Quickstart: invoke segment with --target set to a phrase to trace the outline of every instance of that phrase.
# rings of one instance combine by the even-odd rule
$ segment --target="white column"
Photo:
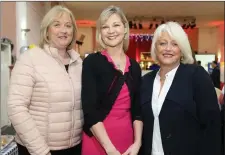
[[[23,46],[27,46],[27,41],[26,32],[22,30],[25,29],[27,29],[27,7],[26,2],[16,2],[16,31],[17,39],[16,37],[17,42],[16,53],[17,59],[20,54],[20,48]]]

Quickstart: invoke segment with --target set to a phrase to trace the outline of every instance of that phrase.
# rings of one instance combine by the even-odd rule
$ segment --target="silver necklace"
[[[119,70],[121,68],[120,64],[116,64],[116,66]]]
[[[121,70],[122,68],[123,62],[121,57],[120,60],[118,62],[114,61],[115,65],[117,68],[117,69]]]

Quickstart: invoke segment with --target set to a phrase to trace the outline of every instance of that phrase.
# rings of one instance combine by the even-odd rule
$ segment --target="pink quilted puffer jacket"
[[[80,143],[83,123],[83,114],[81,104],[81,83],[82,61],[79,54],[73,50],[69,50],[68,52],[71,57],[71,64],[70,62],[68,74],[62,62],[60,61],[57,49],[45,45],[43,49],[37,47],[25,52],[20,57],[17,61],[12,72],[11,77],[10,89],[8,99],[8,115],[16,131],[16,141],[27,148],[31,155],[46,155],[51,150],[60,150],[72,147]]]

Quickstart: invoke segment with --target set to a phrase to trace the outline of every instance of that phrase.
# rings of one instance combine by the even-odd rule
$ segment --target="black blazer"
[[[207,72],[202,67],[194,65],[188,65],[180,64],[176,73],[172,84],[168,92],[162,107],[159,117],[162,142],[165,155],[221,155],[221,130],[220,113],[218,105],[216,93],[210,78]],[[141,88],[141,96],[142,116],[144,125],[143,132],[143,144],[140,155],[151,155],[152,145],[153,124],[154,120],[151,103],[153,88],[153,84],[157,71],[155,71],[144,75]]]
[[[82,105],[84,116],[84,130],[87,135],[92,136],[92,133],[90,132],[90,128],[97,123],[103,121],[106,117],[110,111],[114,103],[114,102],[107,103],[103,103],[108,96],[108,93],[112,86],[112,84],[117,83],[113,80],[124,78],[124,75],[119,71],[115,69],[113,64],[109,62],[105,56],[98,52],[99,53],[94,53],[89,55],[88,57],[84,59],[83,63],[82,78],[82,92],[81,90]],[[141,70],[139,64],[134,60],[130,59],[130,64],[129,71],[126,75],[126,83],[128,87],[130,95],[131,101],[131,110],[132,120],[141,120],[141,115],[140,98],[140,94]],[[119,93],[120,89],[118,92]]]
[[[214,86],[215,87],[219,89],[220,89],[220,70],[218,66],[214,68],[211,75],[211,78],[213,82]]]

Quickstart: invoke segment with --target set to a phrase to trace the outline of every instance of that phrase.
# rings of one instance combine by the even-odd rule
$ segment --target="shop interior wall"
[[[211,53],[217,53],[218,51],[218,27],[213,27],[209,28],[200,28],[199,31],[199,38],[198,47],[199,47],[198,49],[199,53],[206,53],[204,52]]]
[[[31,31],[27,33],[27,41],[28,45],[33,44],[37,45],[39,44],[40,34],[40,25],[43,18],[46,12],[50,7],[50,4],[46,3],[36,2],[26,2],[27,4],[27,26]]]
[[[219,48],[221,51],[221,60],[223,60],[224,54],[223,50],[224,46],[223,39],[224,41],[224,25],[219,27],[192,29],[194,30],[185,30],[189,34],[189,38],[192,45],[193,49],[198,51],[203,54],[206,50],[209,53],[217,53]],[[31,31],[27,33],[27,41],[28,45],[33,44],[38,45],[40,36],[40,24],[43,17],[46,12],[50,7],[50,4],[46,3],[34,2],[27,2],[27,26]],[[7,37],[12,40],[16,47],[16,11],[16,7],[15,2],[1,2],[1,21],[2,25],[1,30],[1,37]],[[77,38],[82,34],[86,35],[85,36],[84,42],[80,49],[81,53],[88,53],[95,50],[95,28],[89,27],[78,27],[78,31]],[[142,30],[135,30],[131,29],[130,33],[149,33],[151,34],[155,31],[146,29]]]
[[[0,15],[1,23],[0,30],[1,38],[5,37],[9,39],[13,42],[14,46],[15,47],[17,46],[16,41],[16,2],[1,2],[1,10]],[[13,54],[16,54],[16,47],[15,49],[14,47]]]

